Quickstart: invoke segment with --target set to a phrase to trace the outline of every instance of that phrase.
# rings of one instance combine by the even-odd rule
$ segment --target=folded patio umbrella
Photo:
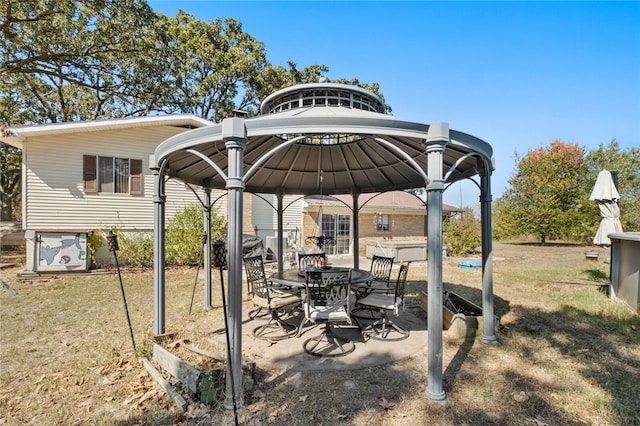
[[[622,228],[620,220],[620,211],[618,205],[619,193],[616,187],[610,172],[606,170],[602,170],[598,175],[596,183],[589,199],[597,201],[599,206],[601,219],[599,227],[593,240],[593,244],[601,246],[607,246],[611,245],[611,241],[608,236],[609,233],[622,232]]]

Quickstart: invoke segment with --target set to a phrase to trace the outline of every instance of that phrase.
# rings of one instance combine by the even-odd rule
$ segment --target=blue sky
[[[334,1],[233,1],[148,1],[153,10],[172,16],[181,9],[203,20],[231,17],[242,22],[243,30],[264,43],[269,61],[277,65],[293,60],[301,68],[314,64],[329,66],[328,78],[357,78],[361,81],[378,83],[395,116],[404,120],[428,123],[444,120],[453,129],[469,133],[490,143],[493,147],[496,167],[492,182],[494,200],[502,194],[514,169],[514,151],[524,155],[529,149],[547,145],[554,139],[580,144],[589,150],[616,137],[622,148],[640,145],[640,2],[528,2]],[[476,206],[480,192],[472,183],[451,186],[444,194],[444,202],[455,205]]]

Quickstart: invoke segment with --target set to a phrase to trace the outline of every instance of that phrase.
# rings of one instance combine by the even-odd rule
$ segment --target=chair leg
[[[278,316],[278,314],[275,310],[271,310],[271,316],[266,323],[255,328],[252,333],[254,337],[262,340],[273,341],[281,340],[296,336],[297,332],[297,327],[287,322]]]
[[[257,306],[253,305],[255,306],[248,312],[248,315],[249,319],[254,319],[258,317],[262,317],[269,314],[266,312],[261,313],[262,309],[262,307],[261,306]]]
[[[355,344],[349,340],[340,337],[333,332],[333,329],[328,323],[319,335],[306,340],[303,344],[303,348],[306,353],[318,357],[334,357],[343,356],[353,352],[355,349]]]
[[[302,320],[298,328],[297,332],[296,337],[300,337],[303,333],[303,331],[302,331],[304,327],[307,323],[312,323],[311,321],[307,320],[307,318],[303,316]]]
[[[362,334],[366,337],[376,340],[389,341],[394,341],[403,340],[409,337],[410,331],[400,326],[389,319],[387,313],[382,311],[382,317],[370,324],[362,330]]]

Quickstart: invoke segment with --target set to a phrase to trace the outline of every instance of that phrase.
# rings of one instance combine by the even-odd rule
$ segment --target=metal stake
[[[233,378],[233,364],[231,361],[231,353],[229,333],[227,314],[227,310],[225,292],[223,274],[223,270],[226,265],[226,249],[223,241],[218,240],[212,244],[214,254],[213,259],[215,266],[219,268],[223,309],[224,320],[225,324],[225,332],[227,347],[227,360],[229,368],[229,373],[233,379],[230,381],[233,404],[235,425],[238,426],[236,395],[235,386]]]
[[[202,247],[199,262],[197,266],[196,273],[196,274],[193,287],[192,294],[189,311],[189,315],[190,315],[192,311],[192,307],[195,294],[196,286],[197,285],[199,269],[202,263],[204,254],[205,246],[207,242],[207,234],[203,232],[202,237]]]
[[[119,265],[116,252],[120,249],[118,244],[117,237],[111,230],[108,235],[107,239],[109,251],[113,252],[115,262],[123,301],[125,311],[128,325],[133,348],[136,353],[136,347],[127,305],[124,288]]]

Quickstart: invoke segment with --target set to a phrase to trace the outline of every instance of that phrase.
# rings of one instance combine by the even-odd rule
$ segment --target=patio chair
[[[372,293],[360,299],[358,302],[364,309],[376,309],[380,312],[381,317],[375,320],[370,324],[363,328],[359,322],[363,335],[378,340],[401,340],[409,337],[409,331],[395,323],[389,317],[389,313],[392,312],[397,316],[402,308],[404,312],[404,296],[406,280],[410,262],[402,262],[400,267],[393,294]]]
[[[295,309],[301,305],[301,300],[300,295],[284,291],[280,287],[273,284],[266,276],[262,256],[258,255],[244,258],[245,270],[248,282],[252,290],[252,301],[255,307],[249,313],[249,317],[254,320],[264,308],[269,316],[268,321],[264,324],[255,328],[253,332],[254,337],[264,340],[279,340],[294,336],[297,331],[295,326],[285,321],[284,317],[291,314]]]
[[[372,309],[361,306],[359,300],[372,293],[389,294],[391,289],[390,284],[390,279],[395,257],[388,257],[373,255],[371,263],[370,272],[372,276],[372,280],[364,285],[353,286],[356,297],[355,307],[352,312],[353,315],[362,318],[379,318]],[[364,311],[369,311],[366,315]]]
[[[368,287],[372,290],[369,292],[386,293],[390,293],[390,287],[391,273],[395,257],[386,257],[374,255],[373,254],[370,271],[374,279]]]
[[[298,268],[303,271],[308,266],[317,267],[321,267],[326,265],[327,261],[326,257],[326,253],[323,252],[319,253],[298,253]]]
[[[303,309],[305,317],[303,322],[300,326],[299,334],[304,323],[325,324],[320,334],[304,341],[303,346],[305,352],[311,355],[321,357],[335,357],[345,355],[355,350],[355,344],[351,341],[338,335],[333,327],[335,323],[344,323],[352,325],[349,309],[350,297],[350,270],[339,271],[307,272],[305,289],[303,299]]]

